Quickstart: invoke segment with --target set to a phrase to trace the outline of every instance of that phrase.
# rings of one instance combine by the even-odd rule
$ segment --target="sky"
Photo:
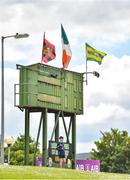
[[[13,35],[17,33],[28,33],[30,36],[24,39],[17,39],[11,38],[5,39],[4,47],[5,53],[5,136],[11,135],[15,138],[21,134],[24,134],[24,113],[14,106],[14,84],[19,83],[19,73],[16,69],[16,64],[28,65],[41,62],[41,54],[44,32],[46,32],[46,38],[56,46],[56,59],[47,64],[50,65],[62,68],[62,53],[60,25],[62,23],[67,34],[70,44],[72,52],[72,58],[70,63],[68,69],[79,72],[85,72],[86,63],[85,50],[85,44],[86,42],[98,50],[107,53],[107,56],[105,56],[101,65],[95,62],[88,61],[88,71],[98,71],[100,74],[100,79],[88,74],[88,85],[84,84],[84,114],[77,117],[77,133],[76,137],[77,141],[77,153],[90,152],[92,148],[95,148],[94,142],[100,139],[101,135],[100,131],[110,131],[111,128],[118,128],[120,131],[127,130],[130,136],[130,92],[130,11],[130,0],[63,0],[20,0],[22,1],[16,0],[0,0],[0,36]],[[37,132],[40,114],[36,113],[31,116],[31,126],[30,135],[36,139]],[[49,138],[54,124],[53,115],[49,113],[48,118],[48,140]],[[60,124],[61,129],[59,134],[64,135],[62,124]]]

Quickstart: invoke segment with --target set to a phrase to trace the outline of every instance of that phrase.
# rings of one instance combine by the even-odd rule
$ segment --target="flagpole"
[[[63,42],[62,37],[62,29],[63,27],[61,23],[61,38],[62,50],[62,64],[63,68],[62,66],[61,71],[62,69],[61,74],[62,79],[66,80],[65,79],[64,73],[64,69],[63,56],[63,44],[62,40]]]
[[[43,54],[43,49],[45,42],[44,44],[45,40],[45,33],[44,31],[43,40],[42,52]],[[42,53],[41,64],[43,61],[42,62],[43,55]]]
[[[87,55],[88,53],[86,47],[86,43],[85,45],[86,57],[86,85],[88,85],[87,78]]]
[[[63,55],[63,44],[62,40],[63,42],[62,35],[62,31],[63,27],[61,23],[61,38],[62,50],[62,67],[63,65],[62,70],[64,70]]]
[[[44,39],[43,44],[45,40],[45,31],[44,33]]]

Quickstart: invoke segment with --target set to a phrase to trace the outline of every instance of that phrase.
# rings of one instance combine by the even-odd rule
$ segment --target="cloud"
[[[104,58],[103,63],[101,68],[99,65],[95,66],[96,62],[94,65],[90,62],[88,62],[88,67],[92,71],[96,70],[100,72],[100,77],[98,80],[96,77],[92,76],[88,76],[88,83],[87,87],[84,83],[84,114],[83,116],[79,116],[77,119],[79,118],[78,124],[87,124],[85,125],[92,124],[104,123],[109,119],[115,119],[120,117],[120,118],[124,119],[130,118],[129,108],[130,104],[129,99],[130,95],[129,94],[130,88],[129,84],[130,78],[129,73],[130,65],[129,60],[130,56],[124,56],[120,58],[118,58],[112,55],[108,55],[108,56]],[[72,68],[73,70],[82,72],[85,71],[85,64]]]
[[[55,32],[59,28],[59,24],[63,23],[68,30],[70,34],[73,38],[80,37],[85,38],[89,40],[94,39],[101,45],[106,44],[113,43],[113,45],[130,39],[130,34],[129,21],[130,11],[129,13],[130,5],[129,0],[121,1],[116,1],[112,0],[108,1],[97,0],[89,1],[90,0],[84,1],[85,0],[79,1],[79,0],[75,3],[73,0],[69,1],[46,1],[42,0],[37,2],[33,1],[10,1],[10,3],[6,3],[6,1],[1,1],[0,16],[1,17],[0,22],[1,32],[6,34],[7,33],[26,31],[29,33],[42,33],[45,31],[51,32]]]
[[[90,83],[90,86],[88,88],[88,92],[90,87],[90,91],[94,91],[91,89],[94,89],[94,86],[96,86],[96,90],[93,93],[88,100],[88,101],[92,102],[96,105],[98,103],[102,102],[103,98],[105,102],[110,103],[121,105],[123,101],[123,108],[125,103],[127,107],[127,103],[129,104],[128,98],[129,96],[129,91],[130,87],[128,82],[130,81],[129,70],[130,66],[129,59],[130,57],[128,56],[124,56],[120,58],[118,58],[114,56],[108,55],[104,60],[103,62],[102,69],[100,73],[101,75],[99,80],[95,80],[94,83],[92,81],[88,82]],[[98,92],[98,96],[97,98],[95,97]],[[106,95],[107,93],[107,97]]]
[[[77,143],[77,149],[76,149],[78,153],[83,153],[86,152],[84,153],[90,152],[90,151],[93,147],[95,150],[96,147],[94,143],[90,142],[85,142],[83,143]]]
[[[81,64],[82,60],[85,59],[84,47],[84,43],[87,42],[95,47],[100,50],[108,52],[123,42],[127,42],[130,38],[130,31],[129,22],[130,10],[129,12],[130,5],[129,1],[116,1],[112,0],[108,1],[95,0],[91,1],[87,0],[87,1],[82,0],[75,3],[73,0],[69,1],[57,1],[46,1],[42,0],[38,1],[29,1],[31,0],[24,1],[12,0],[9,2],[1,0],[0,5],[0,32],[1,36],[12,35],[16,33],[29,33],[30,37],[26,39],[21,39],[17,40],[13,39],[5,39],[5,57],[6,61],[11,62],[20,62],[20,61],[24,64],[28,64],[41,61],[41,53],[43,37],[43,33],[46,32],[47,39],[51,41],[56,47],[56,56],[57,61],[50,62],[55,66],[62,67],[61,60],[61,45],[60,24],[63,23],[69,39],[73,54],[73,60],[70,65],[75,67],[75,64]]]

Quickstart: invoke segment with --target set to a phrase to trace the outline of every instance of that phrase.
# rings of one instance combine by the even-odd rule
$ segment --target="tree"
[[[24,165],[24,153],[25,141],[25,137],[24,135],[20,135],[16,140],[12,146],[11,147],[10,163],[12,165]],[[36,143],[35,144],[34,138],[33,140],[30,136],[29,138],[29,165],[33,165],[34,163],[34,151]],[[5,159],[7,159],[8,153],[8,148],[5,148]],[[36,154],[36,156],[41,156],[40,151],[41,150],[37,149]]]
[[[96,149],[92,149],[91,156],[92,159],[99,159],[100,161],[101,167],[101,171],[108,172],[114,172],[125,173],[129,173],[130,171],[130,138],[127,131],[120,131],[117,129],[111,129],[111,132],[101,132],[102,136],[99,141],[95,141]]]

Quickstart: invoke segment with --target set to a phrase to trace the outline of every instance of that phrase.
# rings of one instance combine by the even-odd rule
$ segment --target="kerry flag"
[[[86,54],[87,58],[86,56],[88,62],[89,61],[94,61],[99,63],[100,64],[101,64],[104,57],[104,56],[108,55],[106,53],[102,52],[99,51],[95,49],[88,44],[86,42]]]
[[[62,25],[61,26],[61,31],[62,45],[62,50],[63,48],[62,52],[63,50],[62,55],[62,60],[63,68],[67,68],[71,59],[72,55],[72,54],[69,43],[67,36],[64,29]]]

